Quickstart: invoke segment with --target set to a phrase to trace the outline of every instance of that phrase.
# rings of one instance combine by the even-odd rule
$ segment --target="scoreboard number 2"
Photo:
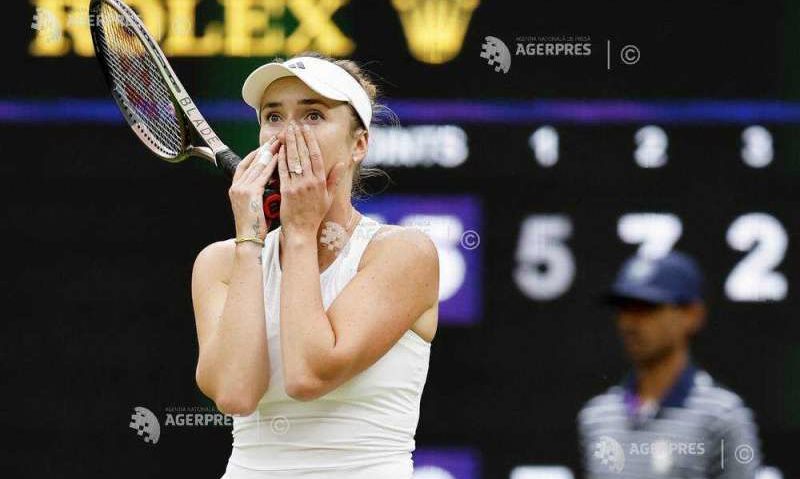
[[[750,251],[734,268],[725,282],[725,291],[728,298],[734,301],[779,301],[786,298],[788,287],[786,276],[774,270],[784,258],[788,243],[788,236],[785,229],[775,217],[765,213],[750,213],[739,217],[730,226],[727,233],[727,242],[736,251]]]

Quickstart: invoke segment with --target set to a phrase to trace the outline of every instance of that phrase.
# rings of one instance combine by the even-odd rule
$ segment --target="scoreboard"
[[[447,365],[432,371],[427,391],[448,399],[424,403],[428,427],[440,436],[483,438],[477,456],[494,460],[533,454],[546,460],[530,461],[556,465],[564,443],[553,444],[553,422],[568,430],[582,402],[620,379],[626,368],[613,327],[613,313],[599,301],[623,260],[632,253],[658,257],[675,248],[696,256],[706,276],[705,290],[710,312],[707,327],[696,340],[694,359],[753,406],[765,441],[767,463],[780,445],[769,441],[769,429],[791,428],[797,417],[792,408],[798,363],[796,347],[785,339],[799,334],[796,322],[798,267],[796,249],[798,168],[791,124],[708,122],[686,119],[660,123],[571,121],[496,126],[478,119],[470,123],[408,126],[386,134],[390,146],[377,146],[385,133],[378,133],[370,162],[387,165],[397,186],[415,196],[376,197],[380,208],[406,209],[401,222],[420,217],[419,196],[438,205],[438,211],[425,210],[421,227],[436,230],[445,285],[458,284],[481,295],[478,319],[466,324],[450,316],[446,297],[441,304],[440,352],[432,363]],[[460,213],[465,194],[475,203],[479,216]],[[422,144],[438,144],[438,162],[431,163]],[[455,454],[467,463],[476,459],[474,449]],[[475,240],[460,243],[464,231],[474,232]],[[459,414],[448,409],[449,401],[460,401]],[[449,387],[470,397],[448,395]],[[476,242],[481,256],[471,257]]]
[[[510,281],[529,301],[555,301],[568,296],[582,267],[571,244],[583,242],[582,235],[591,236],[597,248],[595,255],[618,251],[658,257],[677,247],[713,260],[704,250],[732,259],[709,274],[708,295],[735,303],[781,302],[787,300],[791,273],[785,263],[789,246],[789,228],[794,222],[794,184],[800,169],[789,161],[791,143],[777,145],[773,131],[762,125],[710,126],[655,126],[563,126],[546,124],[527,127],[506,127],[501,130],[454,125],[420,126],[379,129],[374,136],[375,148],[369,153],[368,164],[418,171],[413,183],[448,190],[470,177],[481,194],[474,198],[495,197],[498,204],[487,206],[483,223],[496,223],[493,231],[480,231],[477,237],[502,238],[513,251]],[[608,224],[599,230],[595,225],[602,214]],[[467,222],[461,223],[458,230],[476,230]],[[446,209],[452,203],[444,196],[439,203]],[[514,223],[496,224],[514,219]]]

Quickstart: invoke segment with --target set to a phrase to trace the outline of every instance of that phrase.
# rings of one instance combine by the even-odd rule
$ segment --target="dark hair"
[[[289,59],[301,57],[312,57],[328,61],[342,68],[352,76],[361,86],[368,96],[372,109],[372,124],[382,124],[399,125],[399,121],[396,115],[386,106],[377,101],[380,94],[379,88],[365,70],[354,61],[347,59],[337,59],[327,56],[315,51],[306,51],[293,56]],[[379,168],[362,166],[364,160],[357,165],[353,175],[352,188],[352,198],[361,198],[369,194],[365,188],[365,179],[375,177],[385,177],[387,181],[391,180],[388,174]],[[358,131],[364,129],[364,125],[353,107],[349,104],[350,108],[352,121],[351,134],[355,135]],[[284,62],[282,58],[274,58],[274,62]]]

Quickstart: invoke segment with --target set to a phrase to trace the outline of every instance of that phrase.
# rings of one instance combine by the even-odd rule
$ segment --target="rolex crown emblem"
[[[479,0],[393,0],[393,5],[399,14],[406,39],[411,54],[418,60],[426,63],[439,64],[449,61],[456,57],[461,50],[466,32],[474,10],[479,5]]]

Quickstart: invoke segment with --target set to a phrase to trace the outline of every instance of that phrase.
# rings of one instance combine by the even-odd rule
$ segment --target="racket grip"
[[[238,165],[242,160],[238,155],[229,149],[225,149],[216,154],[216,163],[219,168],[223,170],[223,171],[229,179],[232,179]]]
[[[269,225],[267,231],[271,231],[280,226],[280,206],[281,196],[278,184],[273,186],[265,188],[263,199],[263,210],[265,218]],[[230,149],[226,149],[216,154],[217,166],[222,169],[228,178],[232,180],[238,164],[243,160]]]
[[[265,190],[263,198],[263,210],[268,227],[268,231],[271,231],[280,226],[280,207],[281,195],[279,189],[275,189],[268,187]]]

